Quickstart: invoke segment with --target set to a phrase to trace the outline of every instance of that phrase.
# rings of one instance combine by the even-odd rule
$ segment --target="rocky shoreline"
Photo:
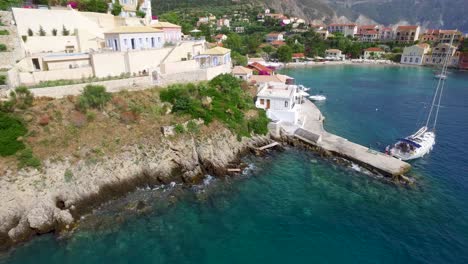
[[[0,179],[0,250],[5,250],[16,244],[26,241],[38,234],[70,230],[79,223],[80,216],[88,212],[93,208],[111,199],[119,197],[140,187],[176,183],[191,185],[202,181],[204,175],[223,176],[229,174],[228,169],[238,167],[241,156],[258,146],[272,142],[268,136],[256,136],[239,141],[236,135],[227,129],[223,128],[206,135],[195,137],[187,135],[172,140],[166,139],[156,145],[125,146],[115,157],[104,157],[98,161],[86,159],[87,153],[83,150],[82,157],[78,162],[73,163],[66,157],[61,160],[46,160],[41,170],[22,170],[18,172],[6,171]]]

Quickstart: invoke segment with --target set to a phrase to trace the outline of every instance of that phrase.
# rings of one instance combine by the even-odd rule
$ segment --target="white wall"
[[[47,81],[65,79],[74,80],[78,79],[91,77],[93,76],[93,72],[91,67],[82,67],[84,68],[68,69],[57,70],[49,71],[25,72],[19,72],[18,75],[19,85],[31,85],[40,83],[42,81]]]
[[[25,45],[26,52],[28,52],[31,54],[37,53],[54,52],[65,52],[65,47],[70,45],[74,46],[77,52],[78,46],[77,36],[35,36],[29,37],[28,35]]]
[[[193,71],[199,70],[200,68],[199,64],[194,60],[190,60],[188,61],[182,61],[178,62],[166,63],[161,64],[161,73],[164,74],[169,74]]]
[[[94,69],[94,73],[95,77],[101,77],[99,78],[110,76],[115,76],[119,75],[123,73],[127,73],[129,68],[127,59],[124,52],[107,52],[105,53],[99,53],[91,54],[91,62]]]

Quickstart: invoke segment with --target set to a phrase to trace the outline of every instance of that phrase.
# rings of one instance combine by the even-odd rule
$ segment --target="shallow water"
[[[468,263],[468,135],[468,73],[452,72],[443,101],[437,133],[437,144],[431,154],[413,163],[413,175],[419,183],[411,188],[394,185],[359,173],[357,168],[344,168],[308,152],[292,149],[272,154],[263,158],[248,158],[254,167],[246,176],[231,180],[213,180],[203,191],[186,191],[172,199],[160,199],[161,190],[140,190],[123,199],[105,205],[89,218],[92,224],[84,225],[69,239],[56,240],[52,235],[41,236],[11,252],[8,256],[0,258],[1,263],[300,263],[308,262],[335,263]],[[417,128],[416,123],[424,104],[431,96],[434,81],[430,69],[407,67],[334,66],[285,70],[284,73],[295,77],[297,82],[313,88],[311,94],[321,91],[329,98],[320,107],[326,117],[326,129],[367,146],[382,149],[399,137],[408,135]],[[141,214],[125,209],[136,200],[150,200],[148,207]]]

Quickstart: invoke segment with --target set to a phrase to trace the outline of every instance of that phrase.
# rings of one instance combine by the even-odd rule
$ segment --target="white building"
[[[274,121],[283,121],[292,123],[296,124],[298,120],[299,110],[300,104],[302,100],[298,86],[294,85],[289,85],[282,83],[265,83],[260,89],[257,95],[256,103],[256,107],[263,109],[267,111],[267,116]]]
[[[377,47],[371,47],[364,50],[363,58],[366,59],[380,59],[385,53],[386,52],[382,49]]]
[[[345,60],[345,55],[343,55],[341,50],[337,49],[327,49],[325,52],[325,59],[330,60]]]
[[[442,66],[447,55],[451,57],[449,57],[448,66],[451,67],[457,67],[459,62],[459,52],[456,51],[456,47],[446,43],[439,43],[439,44],[435,46],[432,50],[430,54],[426,55],[424,60],[424,64],[429,65],[438,65]]]
[[[231,51],[232,50],[221,47],[217,47],[210,49],[203,52],[196,56],[195,55],[195,59],[199,64],[201,68],[207,68],[219,66],[224,65],[231,65]]]
[[[403,64],[417,65],[421,65],[423,64],[425,55],[430,51],[430,46],[425,43],[421,43],[423,44],[419,44],[408,47],[405,47],[400,62]]]
[[[132,27],[122,26],[124,27],[117,27],[110,31],[104,33],[105,37],[105,42],[107,47],[115,51],[141,50],[146,49],[152,49],[163,48],[165,41],[164,32],[160,30],[149,27],[142,26]]]
[[[357,34],[358,30],[358,26],[355,24],[332,24],[328,26],[328,30],[330,33],[334,33],[338,32],[343,34],[345,36],[349,36],[353,37]]]

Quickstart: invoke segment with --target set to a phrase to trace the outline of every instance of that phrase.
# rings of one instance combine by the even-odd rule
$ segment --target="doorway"
[[[267,99],[266,104],[266,109],[270,109],[270,101],[271,100]]]

